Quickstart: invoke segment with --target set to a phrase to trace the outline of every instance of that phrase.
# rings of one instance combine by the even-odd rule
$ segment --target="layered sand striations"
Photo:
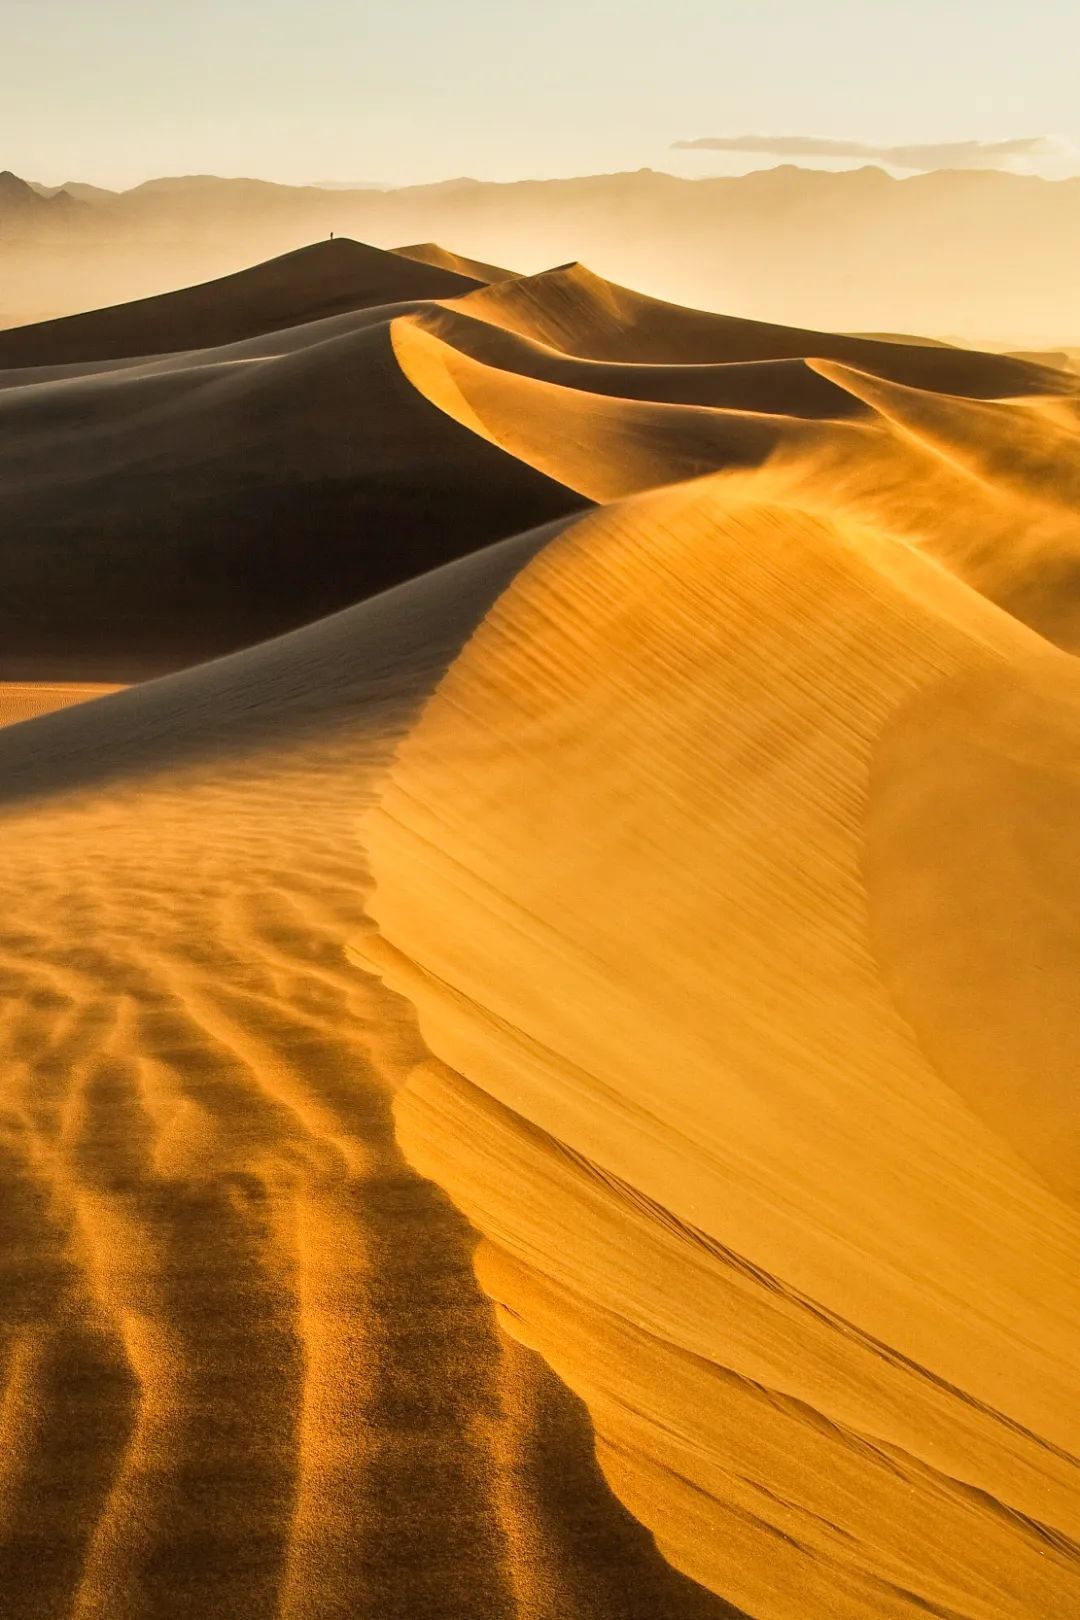
[[[336,310],[288,272],[292,314],[276,329],[223,282],[199,319],[248,323],[248,336],[156,357],[118,349],[64,361],[48,340],[0,378],[7,475],[1,561],[8,572],[1,720],[180,663],[295,625],[281,638],[0,730],[0,1591],[25,1616],[431,1620],[1044,1619],[1080,1610],[1080,1449],[1074,1388],[1079,1332],[1074,873],[1080,730],[1076,378],[1036,364],[935,346],[780,329],[658,305],[575,268],[442,292],[389,281],[364,304],[365,249]],[[398,262],[456,275],[442,250],[408,249]]]

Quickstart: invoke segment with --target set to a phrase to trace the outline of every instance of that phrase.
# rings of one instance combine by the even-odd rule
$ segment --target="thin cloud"
[[[674,141],[672,149],[712,151],[786,157],[818,157],[838,159],[859,159],[922,172],[940,169],[986,169],[1007,168],[1018,162],[1062,157],[1064,144],[1045,135],[991,142],[977,140],[960,142],[888,145],[800,136],[740,135]]]

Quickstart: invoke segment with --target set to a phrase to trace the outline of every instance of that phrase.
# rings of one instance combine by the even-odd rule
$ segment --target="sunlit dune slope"
[[[499,369],[590,393],[631,400],[707,406],[806,417],[843,417],[867,411],[860,401],[846,390],[830,383],[802,357],[691,364],[638,363],[584,359],[467,314],[468,303],[427,305],[423,310],[405,311],[419,327],[468,357]]]
[[[423,263],[344,238],[309,245],[235,274],[196,286],[96,311],[0,332],[0,368],[52,365],[166,353],[228,343],[335,314],[404,300],[458,296],[477,286],[478,282],[445,267]]]
[[[1080,1147],[1072,1071],[1079,943],[1072,849],[1080,803],[1080,677],[1075,663],[930,560],[873,528],[802,512],[767,471],[664,491],[584,519],[542,553],[496,603],[401,746],[390,781],[361,829],[374,864],[377,935],[358,935],[353,954],[414,1003],[427,1049],[395,1105],[398,1134],[412,1163],[441,1184],[484,1236],[477,1271],[506,1328],[539,1351],[588,1405],[606,1478],[676,1566],[762,1620],[1041,1619],[1080,1611],[1080,1414],[1074,1396],[1080,1316]]]
[[[385,322],[364,319],[311,324],[282,337],[0,391],[0,461],[4,519],[0,535],[0,675],[124,680],[192,663],[298,625],[463,553],[580,506],[583,499],[460,427],[425,401],[400,372]]]
[[[451,312],[424,309],[396,319],[391,332],[402,370],[425,397],[459,422],[570,488],[601,502],[714,470],[767,465],[788,498],[827,517],[843,513],[927,551],[996,603],[1069,650],[1080,648],[1080,524],[1077,519],[1080,414],[1076,392],[1029,393],[1007,401],[975,400],[907,387],[837,363],[815,359],[675,367],[570,360],[541,345],[492,330],[490,342],[477,341],[478,324]],[[677,404],[634,397],[649,390],[656,372],[655,394],[681,393],[698,402]]]
[[[973,397],[989,397],[1069,390],[1073,382],[1055,369],[1036,367],[1006,356],[948,347],[811,331],[694,310],[657,300],[611,283],[576,263],[538,275],[510,280],[472,292],[456,306],[470,317],[502,327],[571,355],[593,360],[670,365],[772,360],[812,357],[836,360],[905,383]]]
[[[394,248],[394,252],[419,262],[447,270],[482,283],[493,283],[515,277],[518,273],[455,253],[434,242],[425,242]]]
[[[0,681],[0,726],[6,726],[75,704],[79,704],[115,690],[114,686],[85,683],[7,682]]]
[[[605,502],[660,484],[681,481],[721,467],[759,465],[784,448],[799,454],[825,450],[840,435],[857,445],[861,431],[858,425],[821,422],[751,410],[727,410],[695,405],[678,405],[594,394],[484,364],[434,336],[407,317],[393,322],[392,341],[402,370],[420,394],[459,423],[563,485],[592,500]]]
[[[408,1167],[395,1143],[390,1100],[416,1046],[404,1006],[344,961],[342,943],[363,927],[363,868],[355,822],[412,711],[499,591],[548,535],[513,540],[278,642],[0,733],[0,1167],[0,1344],[0,1585],[5,1613],[99,1620],[226,1616],[233,1620],[418,1620],[597,1620],[597,1616],[722,1620],[731,1610],[668,1567],[597,1474],[587,1414],[540,1362],[501,1334],[471,1272],[472,1232],[440,1193]]]

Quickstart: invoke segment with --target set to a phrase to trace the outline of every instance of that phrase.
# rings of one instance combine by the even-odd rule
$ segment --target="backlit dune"
[[[22,332],[0,384],[5,471],[0,606],[0,1593],[19,1620],[420,1620],[1056,1620],[1080,1612],[1080,1141],[1075,1096],[1080,595],[1078,379],[1037,363],[912,342],[805,332],[663,306],[574,268],[422,292],[412,273],[455,276],[470,263],[425,245],[391,256],[336,242],[255,272],[250,303],[226,281],[169,310]],[[132,350],[145,321],[176,344]]]

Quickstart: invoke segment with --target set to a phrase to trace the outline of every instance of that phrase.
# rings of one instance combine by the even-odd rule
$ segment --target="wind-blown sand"
[[[455,253],[434,242],[424,242],[394,248],[394,252],[421,263],[448,270],[481,283],[493,283],[514,278],[519,273]]]
[[[1074,1089],[1078,768],[1077,382],[1054,370],[946,349],[789,333],[653,306],[591,277],[556,272],[434,302],[403,299],[170,360],[8,376],[0,405],[50,546],[23,565],[20,654],[39,685],[0,688],[0,719],[16,722],[56,684],[59,558],[94,557],[86,578],[124,579],[105,508],[88,510],[94,456],[105,456],[117,514],[195,481],[230,490],[266,457],[315,489],[340,457],[375,520],[354,538],[378,559],[335,583],[355,604],[260,646],[0,729],[0,1354],[0,1590],[17,1616],[444,1620],[868,1620],[1040,1620],[1080,1612],[1079,1143]],[[329,565],[317,521],[295,552],[245,550],[232,595],[200,565],[221,532],[181,502],[159,619],[138,639],[152,572],[134,522],[129,550],[145,584],[76,649],[86,680],[100,682],[168,625],[189,622],[189,655],[210,621],[249,635],[253,591],[282,602]],[[426,493],[428,547],[401,564],[419,577],[362,603]],[[72,482],[45,508],[47,449],[63,444]]]

